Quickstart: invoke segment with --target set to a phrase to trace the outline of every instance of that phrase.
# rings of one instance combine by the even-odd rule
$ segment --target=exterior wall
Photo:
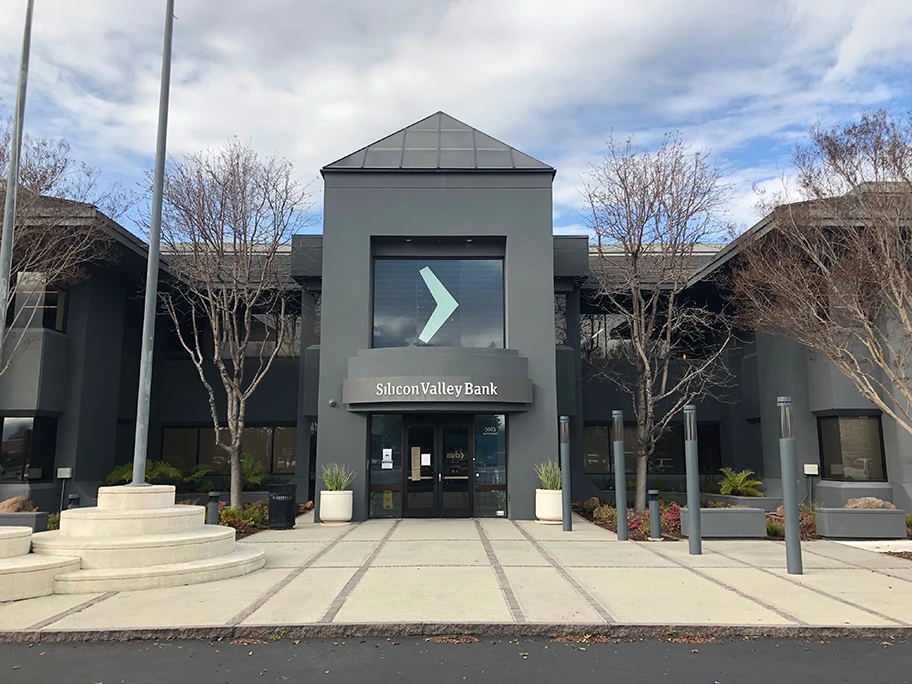
[[[342,384],[351,357],[371,346],[371,237],[451,236],[455,237],[500,236],[507,240],[504,265],[506,345],[528,359],[529,375],[533,382],[533,403],[528,410],[508,416],[509,516],[525,520],[534,517],[535,463],[557,456],[557,427],[553,300],[553,240],[551,226],[551,173],[484,174],[352,173],[325,173],[323,273],[320,366],[318,463],[341,462],[354,469],[354,520],[364,520],[367,514],[367,416],[350,411],[342,404]]]

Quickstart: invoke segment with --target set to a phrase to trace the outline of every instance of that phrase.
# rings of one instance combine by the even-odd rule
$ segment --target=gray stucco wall
[[[521,519],[534,518],[534,491],[537,485],[532,464],[557,456],[557,428],[553,302],[553,243],[551,225],[551,173],[449,174],[325,172],[322,317],[321,328],[318,463],[343,462],[355,471],[354,520],[363,520],[367,513],[367,416],[351,412],[341,405],[342,387],[350,358],[371,345],[371,236],[451,236],[455,237],[498,236],[505,238],[505,307],[506,345],[528,359],[534,402],[528,410],[511,414],[508,419],[509,516]]]

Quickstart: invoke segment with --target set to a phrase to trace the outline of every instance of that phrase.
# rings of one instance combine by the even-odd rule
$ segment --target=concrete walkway
[[[575,516],[573,533],[527,521],[485,520],[379,520],[343,527],[316,526],[303,517],[292,531],[266,531],[245,539],[267,549],[267,567],[248,576],[193,586],[93,595],[56,595],[0,605],[0,640],[42,637],[37,632],[58,638],[105,638],[99,631],[125,635],[138,631],[160,636],[242,634],[245,627],[261,628],[259,633],[296,634],[395,633],[410,624],[410,631],[472,631],[510,633],[609,630],[622,626],[735,627],[784,633],[782,628],[881,628],[896,632],[912,626],[912,562],[843,544],[822,541],[803,543],[804,576],[786,574],[784,544],[770,541],[706,541],[703,556],[689,556],[686,542],[618,543],[614,535]]]

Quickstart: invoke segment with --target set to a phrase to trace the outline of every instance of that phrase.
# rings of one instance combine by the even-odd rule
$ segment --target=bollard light
[[[80,494],[68,494],[68,502],[67,509],[71,509],[80,507]]]
[[[788,574],[803,574],[800,539],[800,526],[796,477],[792,415],[792,398],[787,396],[781,396],[776,399],[779,413],[780,449],[780,464],[783,500],[783,508],[787,569]]]
[[[650,523],[650,538],[658,540],[662,540],[661,524],[660,503],[658,498],[659,490],[655,489],[649,489],[647,493],[649,501]]]
[[[207,511],[206,516],[208,525],[219,525],[219,505],[220,493],[209,491],[208,496]]]
[[[569,416],[559,416],[559,440],[562,496],[562,531],[572,531],[571,486],[570,457],[570,439]]]
[[[624,435],[623,412],[615,409],[612,413],[612,428],[615,481],[615,492],[617,520],[617,537],[619,541],[628,541],[628,536],[626,480],[624,450]]]
[[[686,497],[687,502],[688,542],[690,555],[702,555],[701,513],[700,507],[699,474],[698,437],[696,409],[695,405],[686,405],[683,410],[684,417],[685,447]]]

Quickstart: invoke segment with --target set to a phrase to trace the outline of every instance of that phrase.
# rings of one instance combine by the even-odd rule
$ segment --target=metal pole
[[[689,521],[689,554],[694,555],[702,555],[702,549],[700,499],[696,409],[695,405],[686,405],[684,409],[686,490]]]
[[[781,482],[782,484],[787,568],[788,574],[804,574],[801,554],[798,500],[795,473],[794,441],[792,429],[792,399],[786,395],[776,399],[779,412]]]
[[[158,283],[161,217],[163,200],[163,187],[166,146],[173,26],[174,0],[166,0],[166,10],[156,154],[153,181],[153,190],[143,324],[139,386],[137,408],[132,486],[144,486],[148,444],[151,385],[155,328],[155,318]]]
[[[563,531],[572,531],[571,489],[570,458],[570,449],[569,416],[560,416],[560,437],[559,441],[561,465],[562,512]]]
[[[5,201],[2,229],[0,236],[0,301],[5,312],[8,305],[10,286],[12,254],[19,174],[27,85],[34,0],[28,0],[27,5],[15,111],[11,138]],[[2,360],[2,350],[5,333],[5,325],[6,315],[0,317],[0,360]]]
[[[619,541],[628,541],[627,504],[626,479],[625,467],[623,411],[612,411],[613,453],[614,457],[615,487],[617,523],[617,537]]]
[[[662,540],[661,523],[660,503],[658,499],[659,490],[655,489],[651,489],[647,491],[649,499],[650,539]]]

